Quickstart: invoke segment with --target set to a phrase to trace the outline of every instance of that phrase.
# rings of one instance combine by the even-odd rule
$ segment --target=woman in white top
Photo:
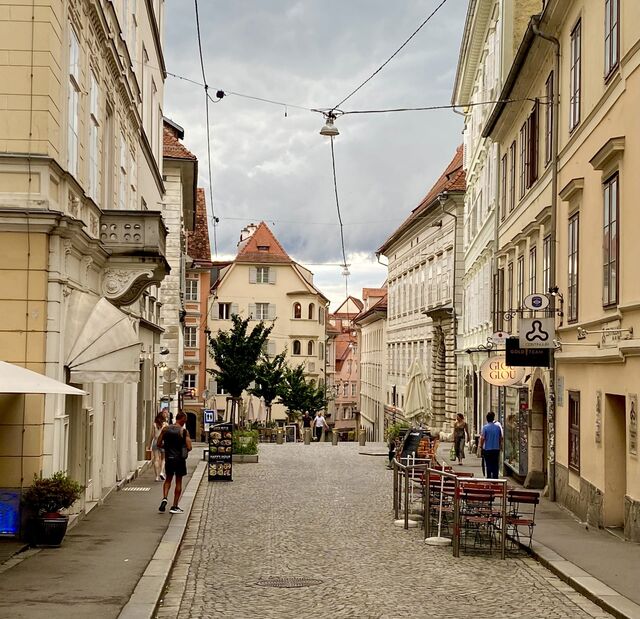
[[[318,412],[315,417],[313,421],[314,428],[315,432],[316,441],[320,442],[322,435],[323,429],[329,429],[329,427],[322,413],[323,412]]]
[[[156,476],[156,481],[160,481],[165,479],[164,471],[164,450],[158,447],[157,441],[163,428],[168,425],[166,420],[165,413],[161,412],[155,418],[150,434],[151,440],[149,448],[152,450],[152,460]]]

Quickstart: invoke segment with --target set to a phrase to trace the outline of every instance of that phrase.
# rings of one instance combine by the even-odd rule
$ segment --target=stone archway
[[[548,433],[547,402],[545,388],[539,377],[534,383],[531,399],[530,416],[528,432],[528,472],[524,484],[526,488],[541,489],[545,487],[547,479],[547,455]]]

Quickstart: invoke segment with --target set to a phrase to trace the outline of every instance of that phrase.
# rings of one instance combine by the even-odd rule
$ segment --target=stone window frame
[[[570,390],[567,392],[568,406],[568,466],[569,470],[580,475],[580,391]]]

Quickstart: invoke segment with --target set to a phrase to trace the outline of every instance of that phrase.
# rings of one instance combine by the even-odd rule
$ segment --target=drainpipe
[[[556,286],[556,246],[558,180],[558,140],[559,110],[560,43],[557,38],[542,32],[539,28],[540,18],[533,18],[532,27],[534,34],[552,43],[555,48],[555,61],[553,85],[554,91],[554,100],[546,104],[553,104],[552,151],[552,184],[550,242],[550,282],[552,286]],[[550,392],[548,415],[549,432],[548,475],[548,484],[549,500],[556,501],[555,471],[556,457],[555,443],[556,439],[555,427],[556,415],[556,370],[555,349],[551,349],[551,366],[549,374]],[[552,316],[555,316],[555,296],[551,296],[551,304]],[[546,295],[550,291],[544,291]]]

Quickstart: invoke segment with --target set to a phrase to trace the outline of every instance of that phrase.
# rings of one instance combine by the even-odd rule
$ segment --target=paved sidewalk
[[[640,572],[640,545],[624,541],[605,531],[589,526],[579,521],[567,510],[556,503],[542,497],[536,513],[536,524],[532,549],[534,556],[546,567],[587,597],[617,617],[640,619],[640,588],[637,583]],[[481,460],[474,454],[468,454],[462,466],[454,465],[454,470],[472,471],[476,477],[482,477]],[[439,456],[449,462],[450,443],[442,443],[439,450]],[[517,487],[518,483],[511,479],[510,483]]]
[[[65,617],[65,619],[93,617],[100,619],[116,618],[129,599],[170,524],[181,522],[186,527],[187,515],[159,514],[158,509],[162,493],[160,482],[155,482],[152,470],[148,468],[144,473],[118,491],[112,492],[103,505],[96,507],[69,532],[60,548],[31,549],[10,559],[11,567],[2,573],[0,580],[0,617],[25,618],[32,619]],[[188,477],[183,481],[185,489],[202,456],[202,447],[194,447],[188,461]],[[131,491],[127,488],[151,488],[146,490]],[[167,558],[167,571],[172,561]]]

